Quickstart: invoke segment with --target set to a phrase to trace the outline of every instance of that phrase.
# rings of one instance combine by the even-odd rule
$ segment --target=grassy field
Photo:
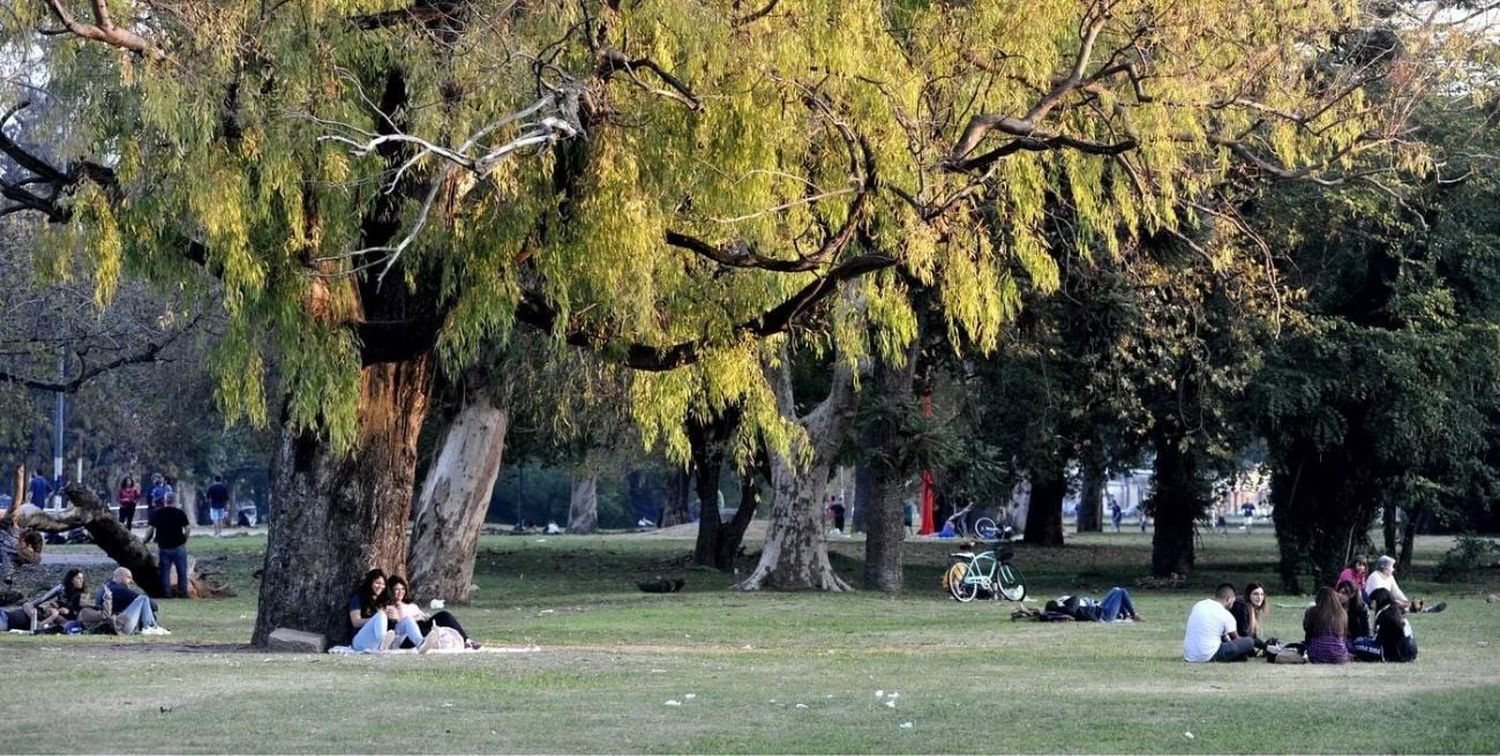
[[[1013,623],[1005,603],[958,604],[937,594],[938,577],[951,543],[912,543],[906,595],[737,594],[726,590],[731,577],[684,567],[691,541],[625,535],[486,537],[481,546],[475,603],[455,611],[473,634],[492,646],[538,646],[532,653],[362,657],[275,655],[248,649],[261,538],[195,539],[190,549],[202,559],[217,559],[241,594],[237,599],[165,602],[162,618],[172,637],[2,637],[0,648],[13,695],[0,731],[5,752],[351,752],[1013,752],[1500,752],[1500,605],[1483,601],[1500,583],[1495,570],[1474,584],[1423,583],[1426,564],[1401,581],[1410,595],[1446,599],[1449,611],[1413,618],[1422,656],[1412,665],[1190,665],[1181,661],[1182,624],[1190,606],[1220,580],[1273,582],[1274,543],[1269,535],[1206,536],[1195,584],[1181,591],[1133,590],[1144,623],[1114,625]],[[1132,584],[1147,560],[1148,535],[1130,533],[1079,537],[1063,550],[1017,549],[1034,598]],[[686,577],[685,593],[670,595],[639,594],[633,581],[656,575]],[[1276,608],[1271,632],[1287,640],[1300,636],[1300,609]],[[836,543],[835,566],[854,582],[862,545]],[[1435,560],[1447,544],[1424,538],[1418,556]],[[1301,604],[1301,597],[1272,597],[1273,603]]]

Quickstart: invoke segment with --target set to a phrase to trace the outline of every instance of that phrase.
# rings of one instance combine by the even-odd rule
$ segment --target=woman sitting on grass
[[[1237,598],[1229,610],[1236,620],[1236,631],[1239,636],[1253,638],[1257,651],[1264,651],[1268,641],[1262,637],[1265,626],[1265,621],[1270,612],[1270,603],[1267,599],[1267,591],[1264,585],[1258,582],[1250,582],[1245,587],[1243,596]]]
[[[351,597],[349,608],[349,618],[355,632],[351,643],[353,650],[364,653],[375,653],[387,650],[403,641],[411,641],[414,646],[421,646],[424,636],[413,619],[401,619],[396,607],[381,605],[387,581],[383,571],[377,568],[367,572],[356,592]],[[394,633],[388,633],[389,628],[394,628]]]
[[[1303,622],[1305,634],[1304,652],[1309,662],[1318,663],[1344,664],[1350,661],[1347,645],[1347,613],[1341,605],[1333,589],[1325,586],[1319,589],[1314,606],[1306,611]]]
[[[405,579],[398,575],[392,575],[387,580],[382,603],[396,608],[399,618],[415,620],[419,629],[424,636],[431,633],[435,628],[446,627],[456,631],[463,640],[465,648],[478,649],[481,645],[476,641],[471,640],[453,615],[444,610],[428,616],[418,605],[409,601],[410,596],[409,585]],[[416,646],[408,639],[401,644],[401,648],[411,648]]]
[[[1389,591],[1382,588],[1370,594],[1371,604],[1377,611],[1374,626],[1375,639],[1380,649],[1382,660],[1386,662],[1409,662],[1416,660],[1418,649],[1407,614],[1407,609],[1399,603],[1392,600]]]
[[[1338,583],[1335,589],[1340,603],[1345,607],[1347,615],[1347,638],[1351,645],[1358,639],[1371,637],[1371,629],[1369,612],[1363,600],[1362,593],[1355,583],[1345,580]]]
[[[65,575],[63,581],[30,603],[38,608],[38,630],[42,632],[49,630],[55,625],[61,625],[71,621],[78,621],[82,610],[82,603],[86,590],[86,579],[81,568],[71,568]]]

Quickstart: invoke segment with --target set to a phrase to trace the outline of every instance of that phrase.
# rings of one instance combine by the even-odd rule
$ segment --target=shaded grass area
[[[1447,598],[1450,611],[1414,618],[1422,651],[1416,665],[1189,665],[1180,661],[1182,623],[1191,604],[1221,579],[1274,581],[1274,542],[1267,536],[1237,534],[1205,543],[1198,573],[1187,591],[1133,591],[1147,622],[1121,625],[1012,623],[1007,603],[956,604],[935,591],[950,543],[911,544],[906,595],[739,594],[726,591],[734,577],[685,567],[691,542],[634,538],[488,537],[482,542],[475,602],[456,611],[470,630],[491,645],[538,643],[538,653],[365,657],[275,655],[241,649],[253,620],[259,540],[193,541],[194,553],[217,558],[241,595],[224,601],[164,601],[169,638],[3,638],[0,657],[24,688],[46,685],[48,705],[8,707],[5,742],[15,751],[146,751],[909,752],[1043,751],[1306,752],[1500,751],[1497,624],[1500,606],[1481,599],[1498,588],[1493,574],[1464,585],[1424,584],[1424,565],[1402,583],[1410,594]],[[1064,550],[1017,549],[1034,597],[1132,584],[1149,552],[1145,535],[1082,536]],[[659,574],[687,578],[682,595],[641,595],[633,582]],[[858,576],[860,543],[837,543],[835,566],[851,580]],[[1277,608],[1270,621],[1273,635],[1300,636],[1300,610]],[[1421,554],[1437,558],[1442,544],[1423,542]]]

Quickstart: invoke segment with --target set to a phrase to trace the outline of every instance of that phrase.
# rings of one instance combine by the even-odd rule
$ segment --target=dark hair
[[[1333,635],[1341,638],[1347,636],[1347,612],[1337,599],[1333,588],[1325,586],[1319,589],[1314,606],[1308,610],[1304,628],[1310,638]]]
[[[136,485],[132,475],[127,474],[121,479],[120,484],[120,488],[124,489],[128,485]]]
[[[1231,583],[1222,583],[1215,589],[1215,595],[1219,600],[1230,599],[1236,598],[1236,589]]]
[[[223,479],[222,475],[217,475],[217,474],[213,476],[213,480],[216,482],[221,482],[224,480]]]
[[[1354,583],[1348,580],[1340,581],[1334,589],[1340,593],[1343,593],[1349,596],[1349,603],[1348,605],[1350,609],[1363,608],[1363,598],[1362,593]]]
[[[1252,636],[1259,636],[1264,620],[1268,617],[1270,608],[1269,593],[1265,586],[1258,582],[1253,581],[1246,584],[1243,595],[1248,617],[1248,628]],[[1250,603],[1250,595],[1257,590],[1261,590],[1266,595],[1259,608]]]
[[[84,575],[83,571],[78,568],[71,568],[66,572],[62,582],[64,590],[64,595],[69,596],[78,595],[83,593],[87,590],[86,577],[85,578],[85,586],[77,589],[73,587],[72,582],[74,577]]]
[[[396,574],[392,574],[387,577],[385,590],[380,598],[380,604],[383,606],[392,605],[394,598],[394,589],[398,584],[405,589],[405,600],[411,602],[411,589],[407,580],[403,577]]]
[[[1392,602],[1391,592],[1385,588],[1381,588],[1371,592],[1368,598],[1370,606],[1377,611],[1381,610],[1384,606]]]
[[[358,592],[361,615],[367,617],[373,615],[380,604],[380,599],[385,594],[376,595],[373,589],[373,585],[376,579],[386,579],[385,573],[379,568],[375,568],[368,571],[362,579]]]

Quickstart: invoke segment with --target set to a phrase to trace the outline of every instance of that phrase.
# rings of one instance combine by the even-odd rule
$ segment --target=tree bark
[[[1081,460],[1081,472],[1082,482],[1077,513],[1077,532],[1102,532],[1102,527],[1105,492],[1105,474],[1103,460],[1098,450],[1091,445],[1083,454]]]
[[[694,564],[701,566],[711,566],[721,571],[730,571],[756,504],[754,500],[749,501],[749,512],[742,518],[747,502],[742,498],[741,506],[729,523],[724,523],[718,505],[718,493],[728,444],[738,429],[741,421],[740,408],[734,407],[724,410],[707,421],[694,417],[688,419],[686,428],[691,450],[694,488],[701,503],[698,531],[694,551]],[[747,472],[746,479],[753,480],[754,472]]]
[[[1385,549],[1383,553],[1389,555],[1397,552],[1397,532],[1396,519],[1397,507],[1388,497],[1383,506],[1383,521],[1382,526],[1384,545]]]
[[[1399,570],[1404,573],[1410,571],[1413,553],[1415,536],[1426,513],[1426,504],[1418,504],[1408,515],[1402,534],[1399,552],[1397,559]]]
[[[902,546],[905,537],[903,480],[914,471],[898,469],[891,464],[867,460],[859,469],[868,476],[856,476],[856,492],[860,487],[862,477],[868,477],[868,493],[859,504],[865,509],[864,524],[866,534],[865,555],[862,583],[865,588],[890,593],[900,592],[904,583]],[[876,402],[882,409],[864,431],[863,446],[868,455],[878,460],[891,461],[907,457],[899,453],[899,446],[910,442],[900,434],[900,411],[915,411],[913,382],[916,372],[920,340],[914,339],[907,352],[904,365],[898,367],[884,358],[876,360],[872,384],[878,395]]]
[[[1025,532],[1025,541],[1029,544],[1053,547],[1064,545],[1062,522],[1062,506],[1068,487],[1064,464],[1049,469],[1033,471],[1030,505],[1028,511]]]
[[[347,599],[367,570],[377,567],[396,573],[404,570],[415,471],[417,438],[427,411],[432,374],[430,353],[414,359],[365,365],[360,372],[356,424],[358,435],[350,452],[338,453],[313,430],[284,431],[274,462],[272,510],[253,643],[262,647],[273,630],[283,627],[321,634],[336,640],[348,639]]]
[[[412,590],[415,595],[434,597],[462,604],[469,600],[478,541],[502,464],[509,423],[508,407],[497,406],[487,389],[472,392],[444,434],[441,449],[424,482],[416,508],[409,559]]]
[[[1183,448],[1184,439],[1171,433],[1159,433],[1156,438],[1153,489],[1148,506],[1155,521],[1152,555],[1152,575],[1158,577],[1189,574],[1195,560],[1194,524],[1209,505],[1193,452]]]
[[[574,480],[570,500],[569,519],[566,531],[571,534],[586,535],[595,533],[597,529],[597,472],[587,471]]]
[[[853,414],[852,374],[847,365],[838,364],[828,397],[806,416],[798,420],[807,436],[794,442],[790,457],[772,452],[770,460],[773,501],[764,547],[757,568],[735,588],[748,591],[763,589],[841,591],[850,590],[850,586],[835,574],[830,564],[822,522],[822,511],[834,455],[849,429]],[[783,413],[790,415],[795,412],[787,358],[783,357],[780,368],[769,371]],[[803,443],[810,445],[810,461],[806,472],[799,473],[795,461]]]
[[[689,472],[685,470],[674,470],[667,476],[665,498],[660,527],[670,527],[690,523],[689,504],[691,485],[691,478]]]

